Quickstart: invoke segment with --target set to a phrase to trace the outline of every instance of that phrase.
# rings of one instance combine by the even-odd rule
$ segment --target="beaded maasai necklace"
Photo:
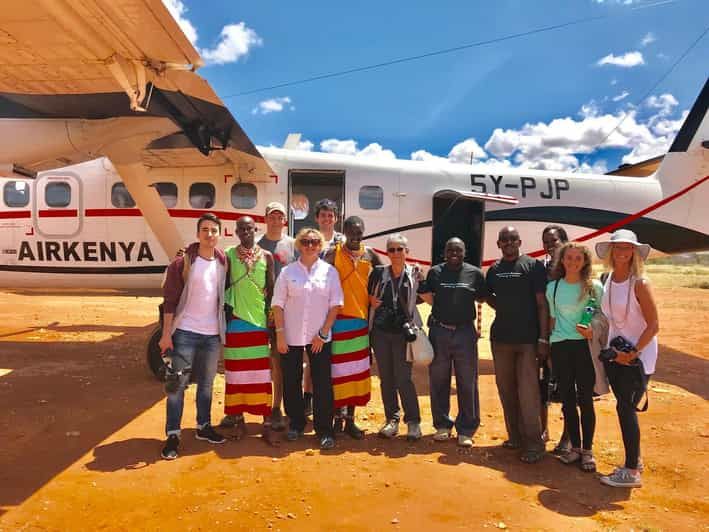
[[[237,246],[237,252],[239,260],[246,266],[247,274],[252,271],[256,263],[261,259],[263,250],[259,245],[255,245],[251,248],[247,248],[241,245]]]

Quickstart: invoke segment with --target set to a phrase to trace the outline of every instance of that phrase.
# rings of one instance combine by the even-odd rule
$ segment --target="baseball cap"
[[[267,216],[271,213],[275,211],[281,212],[281,213],[285,216],[287,212],[284,206],[279,202],[271,202],[266,205],[265,215]]]

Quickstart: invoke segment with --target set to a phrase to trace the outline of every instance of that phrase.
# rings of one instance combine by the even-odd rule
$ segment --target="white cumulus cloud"
[[[302,140],[295,149],[299,151],[308,151],[308,152],[312,151],[314,147],[314,143],[308,140]]]
[[[256,107],[252,109],[252,114],[266,114],[283,111],[288,106],[292,111],[295,107],[290,106],[291,102],[291,98],[287,96],[285,97],[273,98],[261,101]]]
[[[347,155],[373,159],[382,159],[391,160],[396,159],[395,153],[391,150],[383,148],[379,143],[370,143],[361,150],[357,148],[358,142],[353,139],[343,140],[333,138],[324,140],[320,144],[320,148],[322,152]]]
[[[187,37],[190,42],[194,45],[196,44],[198,36],[195,28],[191,22],[186,16],[187,9],[181,0],[163,0],[163,3]]]
[[[477,160],[485,159],[489,156],[481,146],[477,142],[474,138],[468,138],[454,145],[448,155],[449,161],[456,163],[470,163],[472,158],[473,162]]]
[[[263,45],[263,41],[253,29],[247,27],[243,21],[236,24],[231,24],[224,26],[220,34],[220,40],[214,48],[200,50],[201,54],[208,63],[217,64],[222,64],[235,62],[247,55],[252,47]]]
[[[597,66],[612,65],[627,68],[631,68],[645,64],[645,62],[642,53],[638,51],[631,51],[633,52],[628,52],[622,55],[617,56],[611,53],[597,61]]]

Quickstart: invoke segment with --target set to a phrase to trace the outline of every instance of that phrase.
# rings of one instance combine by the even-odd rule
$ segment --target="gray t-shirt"
[[[275,269],[274,274],[277,279],[283,267],[295,261],[297,257],[295,247],[295,241],[292,237],[285,235],[279,240],[270,240],[264,234],[258,242],[258,246],[272,253],[274,260],[274,265]]]

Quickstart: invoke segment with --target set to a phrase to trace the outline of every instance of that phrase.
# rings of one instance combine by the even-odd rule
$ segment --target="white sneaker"
[[[625,468],[616,468],[614,472],[610,475],[600,477],[600,482],[611,487],[628,488],[642,487],[641,474]]]
[[[442,442],[443,441],[447,441],[450,439],[451,435],[451,429],[441,428],[436,430],[435,434],[433,436],[433,440],[436,441]]]
[[[399,420],[393,419],[387,422],[378,432],[379,436],[385,438],[391,439],[397,436],[399,429]]]
[[[473,447],[473,440],[471,436],[470,436],[459,434],[457,443],[459,447],[464,447],[468,448]]]

